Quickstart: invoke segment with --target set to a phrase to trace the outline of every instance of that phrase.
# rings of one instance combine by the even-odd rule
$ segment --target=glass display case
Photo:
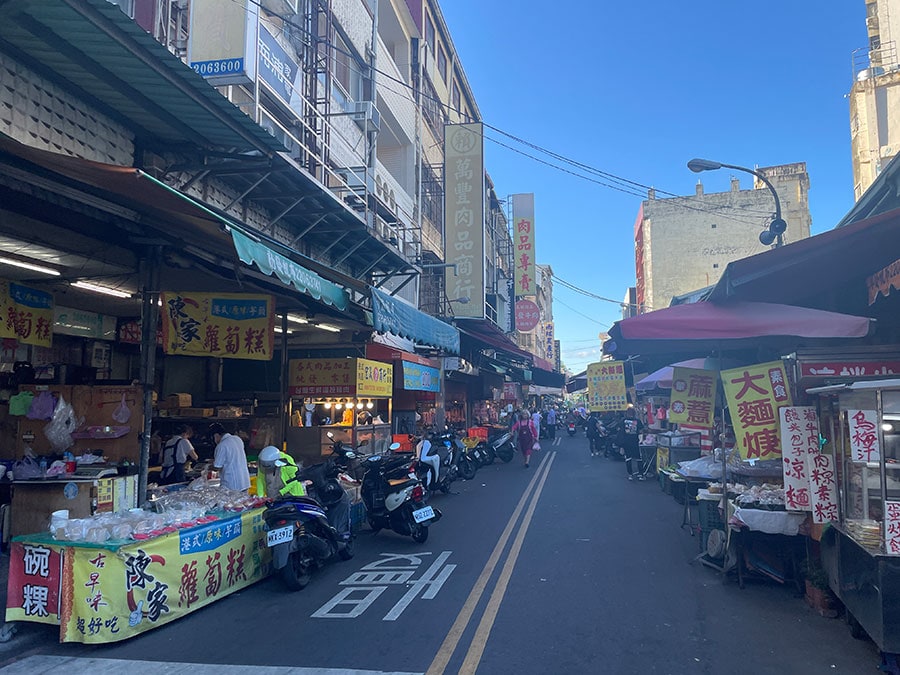
[[[673,465],[699,458],[701,454],[701,434],[697,431],[670,431],[655,434],[657,450],[657,470]]]

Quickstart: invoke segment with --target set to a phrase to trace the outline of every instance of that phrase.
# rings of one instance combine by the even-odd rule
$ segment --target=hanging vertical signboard
[[[445,155],[444,177],[445,197],[445,262],[448,266],[445,273],[445,288],[448,301],[468,298],[468,302],[456,304],[453,309],[455,317],[485,318],[484,192],[483,133],[481,124],[445,125],[444,151]]]
[[[161,314],[164,353],[169,354],[259,360],[272,360],[274,346],[274,305],[272,297],[267,295],[194,293],[190,292],[163,292],[161,296],[162,307]]]
[[[0,280],[0,331],[0,338],[16,339],[19,343],[50,348],[52,344],[52,332],[54,305],[52,294],[8,281]]]
[[[754,459],[779,459],[782,455],[779,434],[778,408],[792,404],[784,366],[781,361],[766,363],[721,371],[722,382],[736,437],[736,445],[743,460]]]
[[[215,86],[231,84],[249,84],[255,82],[258,43],[259,3],[248,0],[232,0],[226,3],[219,0],[192,0],[190,8],[190,29],[188,45],[188,65]]]
[[[701,427],[708,429],[714,425],[715,403],[718,384],[718,372],[709,370],[685,368],[675,366],[673,370],[669,412],[669,423],[684,424]]]
[[[587,365],[588,407],[591,412],[602,412],[627,410],[627,394],[625,380],[624,362],[614,361],[605,361]]]
[[[516,296],[530,296],[536,294],[535,243],[534,197],[534,193],[512,194],[512,232],[514,263],[514,291]]]
[[[544,332],[545,336],[545,344],[546,352],[545,357],[552,365],[555,361],[555,350],[554,327],[554,323],[551,322],[546,323]]]
[[[782,438],[782,466],[786,509],[811,511],[810,479],[809,475],[808,456],[818,451],[818,428],[815,409],[811,407],[802,407],[784,406],[779,411],[781,440]]]
[[[876,462],[880,460],[880,448],[876,426],[877,420],[877,413],[873,410],[848,410],[847,414],[850,434],[851,455],[854,462]]]

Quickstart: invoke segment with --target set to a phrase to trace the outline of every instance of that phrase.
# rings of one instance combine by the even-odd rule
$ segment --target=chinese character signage
[[[876,425],[877,421],[876,410],[847,410],[850,435],[851,455],[853,462],[876,462],[880,460],[880,449]]]
[[[885,519],[885,544],[884,549],[886,554],[891,555],[900,555],[900,502],[892,501],[885,501],[886,510]]]
[[[356,395],[388,398],[392,396],[393,384],[393,365],[386,363],[360,358],[356,358],[357,371],[356,382]]]
[[[259,69],[259,79],[271,88],[286,106],[290,107],[295,88],[298,83],[299,68],[297,64],[271,34],[264,25],[260,23],[259,40],[259,57],[258,61]]]
[[[53,312],[53,333],[71,335],[81,337],[112,341],[116,339],[117,317],[65,307],[56,305]],[[140,335],[138,331],[138,345],[140,342]]]
[[[551,363],[555,363],[555,350],[554,327],[553,321],[546,323],[544,328],[545,342],[545,347],[546,351],[545,355],[545,359]]]
[[[123,546],[118,549],[67,547],[66,575],[72,579],[62,585],[66,596],[60,630],[61,640],[66,642],[105,643],[125,639],[172,621],[267,576],[271,566],[261,508],[202,526]]]
[[[404,380],[403,389],[409,391],[423,391],[436,392],[440,391],[440,371],[436,368],[420,364],[407,361],[402,361],[402,365]]]
[[[838,520],[838,507],[836,481],[836,474],[834,468],[833,456],[817,451],[807,456],[807,463],[810,480],[810,484],[812,507],[812,517],[814,523],[824,523]]]
[[[509,401],[516,401],[521,399],[520,392],[520,384],[515,382],[504,382],[503,387],[502,400]]]
[[[186,292],[163,292],[161,296],[161,317],[164,353],[174,355],[207,356],[242,359],[271,360],[274,346],[274,304],[270,295],[217,294]]]
[[[514,270],[514,290],[515,296],[529,296],[537,294],[536,287],[534,213],[534,193],[529,193],[512,195],[512,231]]]
[[[679,367],[673,367],[672,385],[670,397],[669,416],[669,423],[685,424],[707,428],[712,428],[714,421],[715,405],[718,383],[718,372],[708,370]]]
[[[53,298],[52,294],[0,279],[0,338],[16,339],[19,343],[45,347],[52,347]]]
[[[792,404],[784,366],[781,361],[767,363],[721,371],[724,392],[735,431],[737,447],[743,460],[754,459],[781,459],[778,408]]]
[[[445,206],[445,261],[448,265],[445,274],[446,295],[449,300],[456,300],[466,296],[470,302],[454,304],[454,313],[456,317],[484,318],[485,306],[484,198],[483,133],[482,124],[445,125],[445,164],[444,168]]]
[[[625,380],[624,362],[612,361],[605,361],[588,365],[587,370],[588,398],[588,407],[591,412],[599,412],[627,410],[627,396]]]
[[[530,332],[538,325],[540,317],[540,311],[538,306],[534,301],[527,299],[521,299],[515,302],[515,329],[521,332]]]
[[[62,555],[59,545],[16,542],[11,543],[10,551],[6,617],[7,622],[23,620],[24,621],[60,624],[60,598],[62,574]]]
[[[785,497],[785,505],[788,510],[811,510],[810,482],[808,460],[811,455],[819,452],[817,415],[814,408],[786,406],[779,409],[781,438],[782,442],[782,463]]]
[[[351,395],[355,394],[356,380],[355,360],[350,358],[338,359],[313,359],[289,360],[289,394],[296,396],[330,396]]]

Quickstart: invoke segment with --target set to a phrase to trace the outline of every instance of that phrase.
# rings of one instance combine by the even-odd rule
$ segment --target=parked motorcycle
[[[515,447],[513,443],[511,432],[505,432],[496,438],[490,441],[491,447],[498,458],[505,463],[509,463],[513,458],[515,454]]]
[[[366,507],[368,523],[373,530],[390,529],[399,534],[410,537],[418,543],[424,543],[428,537],[430,525],[442,518],[441,511],[427,504],[424,486],[414,472],[415,462],[411,464],[409,457],[396,457],[389,455],[373,455],[363,458],[364,473],[361,488],[362,498]],[[398,442],[389,446],[392,452],[400,448]],[[351,451],[344,450],[344,454],[356,455]]]

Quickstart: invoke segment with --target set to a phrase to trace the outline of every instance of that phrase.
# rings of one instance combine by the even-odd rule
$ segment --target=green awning
[[[249,265],[254,263],[264,274],[276,276],[283,284],[292,286],[302,293],[342,311],[347,309],[349,302],[349,295],[347,291],[272,249],[260,242],[256,241],[242,233],[235,227],[229,227],[235,248],[241,261]]]

